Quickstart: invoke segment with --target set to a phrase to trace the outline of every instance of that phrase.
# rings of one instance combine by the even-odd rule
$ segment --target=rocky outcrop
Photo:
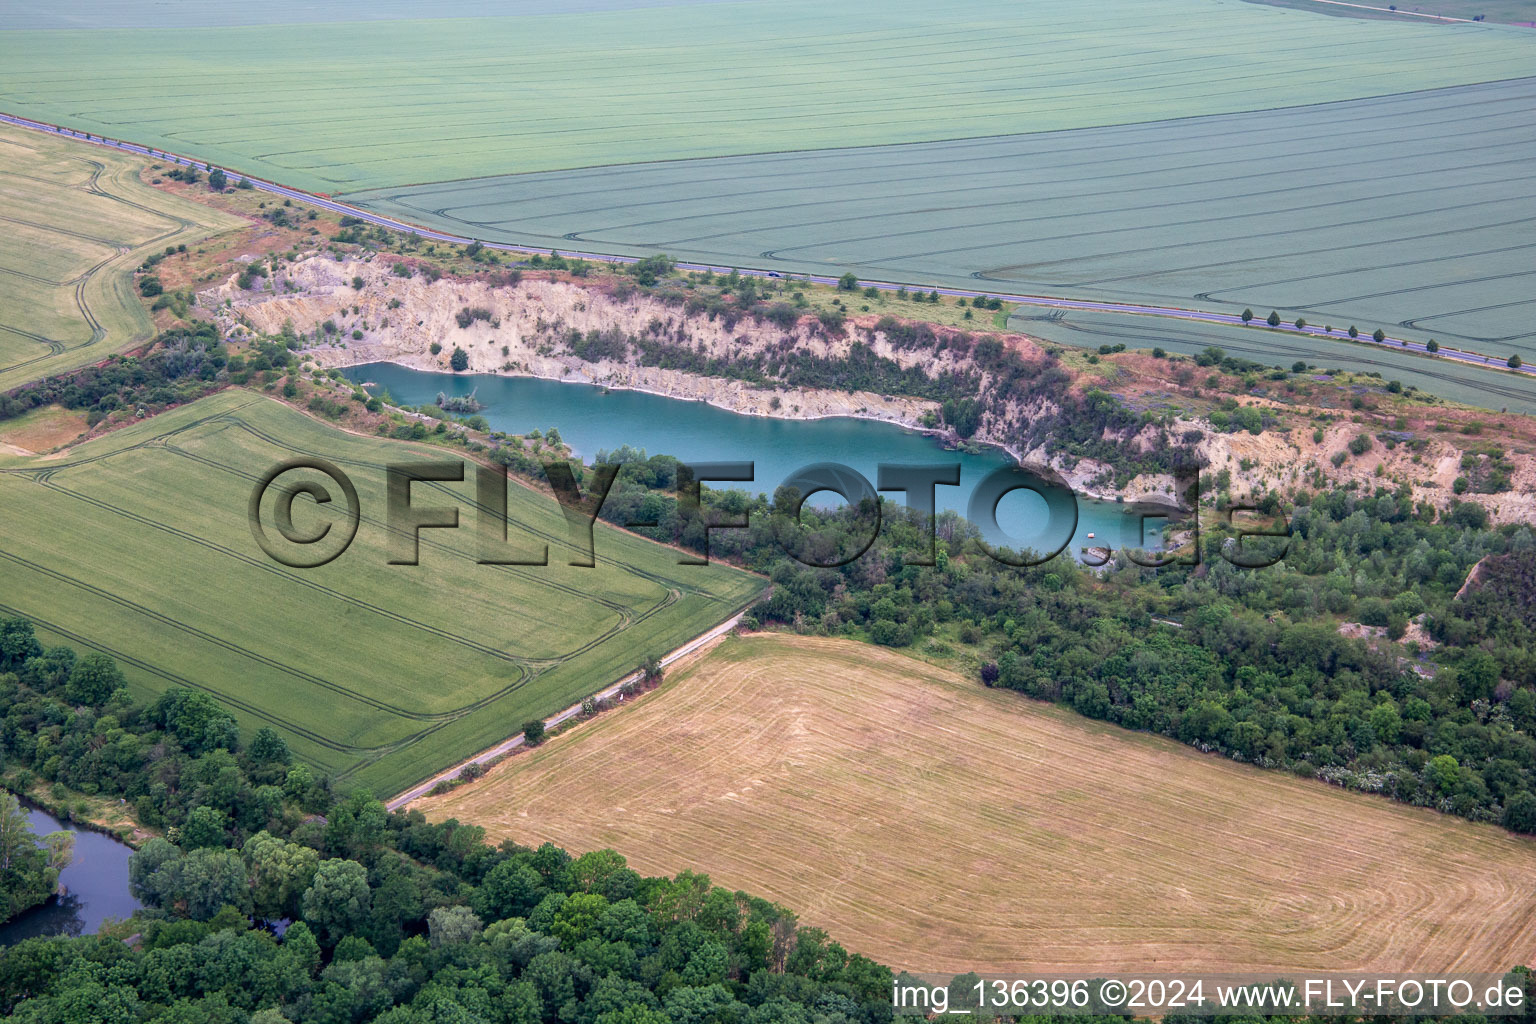
[[[311,253],[256,281],[256,290],[241,289],[235,276],[200,295],[201,305],[214,308],[226,327],[275,334],[287,327],[312,338],[303,355],[321,368],[385,360],[420,369],[448,371],[453,351],[462,348],[471,372],[523,375],[646,391],[679,399],[704,401],[739,413],[786,418],[863,417],[923,430],[939,408],[933,400],[863,391],[804,387],[734,377],[644,364],[630,344],[594,345],[595,359],[574,352],[571,340],[595,334],[664,344],[694,363],[741,364],[753,360],[772,371],[792,355],[843,361],[857,343],[876,356],[932,379],[952,373],[974,377],[977,395],[985,395],[993,383],[967,347],[930,331],[923,343],[889,335],[875,316],[850,318],[847,330],[825,329],[810,315],[779,323],[698,313],[644,291],[606,281],[577,283],[540,274],[433,280],[386,257],[346,260]],[[1452,501],[1462,452],[1439,438],[1389,449],[1381,443],[1334,466],[1332,456],[1370,427],[1336,419],[1315,442],[1309,429],[1219,432],[1206,421],[1184,416],[1171,432],[1152,425],[1106,439],[1127,453],[1150,452],[1190,429],[1203,435],[1194,447],[1209,473],[1228,472],[1236,494],[1301,487],[1318,471],[1336,485],[1354,480],[1366,488],[1406,481],[1418,499],[1443,508]],[[1144,473],[1114,486],[1115,467],[1099,459],[1074,457],[1053,448],[1051,423],[1062,423],[1064,394],[1042,389],[1024,401],[989,401],[973,440],[1002,446],[1024,465],[1055,470],[1082,494],[1136,501],[1172,501],[1178,486],[1170,474]],[[1461,496],[1482,503],[1496,523],[1536,518],[1536,460],[1519,458],[1512,492]],[[1006,335],[1001,342],[1029,363],[1050,364],[1042,347],[1023,335]]]

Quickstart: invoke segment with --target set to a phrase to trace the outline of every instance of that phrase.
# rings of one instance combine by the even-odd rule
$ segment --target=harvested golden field
[[[550,840],[575,852],[612,846],[644,873],[706,870],[716,883],[776,899],[855,950],[898,968],[922,971],[1269,970],[1500,970],[1530,960],[1536,941],[1536,846],[1500,830],[1205,756],[1167,740],[1124,731],[978,684],[900,655],[848,641],[764,635],[728,641],[635,706],[605,715],[497,768],[482,781],[417,804],[433,819],[456,817],[528,845]]]

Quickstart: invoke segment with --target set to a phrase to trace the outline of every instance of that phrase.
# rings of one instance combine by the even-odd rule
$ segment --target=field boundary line
[[[454,779],[469,764],[482,764],[511,752],[525,745],[524,733],[520,732],[505,740],[432,776],[386,801],[386,809],[392,811],[401,810],[413,801],[428,794],[438,783]],[[721,640],[737,626],[747,611],[743,608],[721,623],[677,648],[660,659],[660,666],[666,667]],[[602,700],[616,695],[625,686],[639,681],[644,670],[634,670],[607,687],[543,721],[547,731],[553,729],[580,714],[585,700]]]
[[[1471,19],[1398,10],[1394,7],[1381,7],[1349,2],[1342,0],[1312,0],[1312,2],[1336,6],[1404,16],[1417,17],[1444,22],[1466,23],[1470,24],[1476,23],[1476,19]]]
[[[233,170],[258,190],[294,199],[388,229],[404,231],[426,239],[456,244],[478,242],[488,249],[507,252],[550,255],[554,248],[474,239],[413,224],[340,201],[326,194],[313,193]],[[1161,318],[1230,325],[1243,323],[1237,315],[1184,307],[942,287],[934,289],[942,295],[967,298],[985,295],[1018,304],[1085,312],[1121,312]],[[1536,363],[1505,369],[1504,359],[1470,350],[1443,346],[1439,355],[1430,355],[1423,344],[1386,336],[1381,343],[1365,337],[1348,340],[1354,343],[1388,348],[1526,376],[1536,376]],[[118,139],[97,135],[86,138],[86,133],[0,111],[0,122],[187,165],[212,164]],[[753,277],[787,276],[827,285],[837,284],[837,277],[811,274],[792,274],[761,268],[720,266],[692,261],[677,261],[680,270],[726,272],[733,269]],[[640,258],[618,254],[564,250],[566,256],[619,265],[638,263]],[[860,280],[861,284],[887,292],[915,285],[884,280]],[[1310,324],[1295,333],[1344,342]],[[970,276],[979,281],[995,280],[978,271]],[[1484,84],[1526,80],[1522,79],[1498,79]]]

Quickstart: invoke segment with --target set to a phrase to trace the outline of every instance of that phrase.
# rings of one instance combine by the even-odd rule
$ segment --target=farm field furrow
[[[726,888],[740,887],[797,908],[802,922],[828,928],[842,942],[900,970],[1092,973],[1110,962],[1121,972],[1280,970],[1501,970],[1526,960],[1536,939],[1535,846],[1504,831],[1225,761],[1163,739],[1121,731],[854,641],[761,635],[728,641],[634,707],[616,711],[501,765],[479,782],[417,803],[434,821],[454,817],[527,845],[551,841],[575,852],[612,846],[644,874],[698,869]]]
[[[8,27],[16,29],[148,28],[168,24],[199,28],[247,25],[274,25],[330,22],[483,17],[509,14],[528,15],[646,9],[654,7],[733,2],[729,0],[446,0],[373,0],[364,7],[353,0],[270,0],[258,5],[212,5],[196,0],[82,0],[65,7],[32,6],[8,12]]]
[[[1336,19],[1228,0],[1095,0],[1021,8],[1003,0],[971,0],[938,6],[913,0],[827,4],[792,0],[782,3],[705,4],[549,14],[197,28],[145,27],[0,32],[0,109],[172,150],[299,187],[334,193],[408,183],[649,161],[958,139],[1131,123],[1375,96],[1530,75],[1536,56],[1536,36],[1521,29]],[[484,7],[448,9],[478,15]]]
[[[559,710],[625,672],[647,653],[663,654],[748,602],[759,581],[729,568],[678,566],[675,551],[599,527],[597,569],[571,567],[565,524],[553,499],[514,485],[509,496],[512,540],[531,533],[552,549],[548,568],[477,565],[472,472],[467,484],[418,484],[412,491],[415,505],[460,505],[464,530],[422,532],[419,566],[389,565],[384,485],[386,463],[453,459],[451,453],[348,435],[250,392],[232,390],[76,448],[57,459],[6,459],[0,473],[0,521],[33,527],[7,530],[0,561],[6,607],[35,619],[46,633],[114,654],[144,691],[185,684],[207,688],[232,706],[249,728],[270,723],[285,731],[301,755],[346,779],[389,793],[516,730],[518,722]],[[341,558],[319,569],[290,569],[267,558],[252,539],[245,503],[262,472],[295,455],[317,455],[343,467],[357,486],[363,520],[355,543]],[[303,501],[296,513],[340,527],[339,516]]]
[[[130,273],[149,254],[166,245],[193,244],[213,234],[243,225],[240,218],[157,191],[137,179],[141,159],[4,125],[0,130],[0,342],[0,392],[41,377],[77,368],[149,339],[154,327],[134,291]]]
[[[1387,327],[1395,334],[1536,360],[1535,242],[1536,208],[1529,168],[1536,160],[1536,131],[1527,114],[1536,100],[1536,77],[1511,81],[1314,106],[1086,130],[911,145],[601,168],[362,192],[351,197],[369,208],[473,236],[630,254],[655,251],[721,263],[836,274],[846,267],[870,278],[1220,309],[1279,309],[1287,319]]]

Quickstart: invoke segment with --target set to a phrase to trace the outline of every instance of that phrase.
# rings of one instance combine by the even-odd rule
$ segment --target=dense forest
[[[233,718],[206,694],[178,688],[145,705],[132,700],[110,658],[41,646],[25,619],[0,622],[0,753],[10,786],[57,786],[129,800],[141,822],[164,831],[134,854],[130,869],[134,895],[148,907],[117,937],[31,939],[0,954],[0,1010],[14,1020],[52,1024],[147,1022],[297,1022],[661,1024],[689,1022],[869,1022],[889,1020],[890,972],[798,923],[792,913],[766,901],[714,887],[704,875],[642,878],[609,850],[572,857],[554,847],[490,846],[480,828],[449,821],[431,825],[419,812],[393,813],[366,791],[336,796],[325,779],[292,758],[278,734],[262,728],[243,746]],[[263,922],[289,922],[280,937]],[[129,929],[140,935],[132,947],[120,941]]]
[[[56,891],[60,870],[68,864],[73,840],[73,834],[63,830],[40,838],[31,831],[26,813],[13,795],[0,790],[0,922],[4,922],[24,911],[45,902]]]
[[[0,951],[0,1013],[25,1024],[784,1024],[884,1024],[892,1020],[892,974],[767,901],[712,886],[706,876],[685,871],[674,878],[643,878],[611,850],[571,856],[548,843],[537,849],[485,843],[483,829],[451,820],[430,824],[419,812],[393,813],[366,791],[339,797],[270,730],[260,729],[243,745],[233,718],[203,693],[172,689],[150,704],[133,702],[110,660],[40,645],[25,619],[0,622],[0,755],[12,786],[50,785],[129,799],[140,816],[165,832],[145,843],[130,861],[130,885],[146,909],[95,936],[30,939]],[[1124,1016],[1028,1017],[1039,1024],[1111,1024]],[[967,994],[975,977],[963,976],[950,989]],[[1534,990],[1528,970],[1512,977]]]

